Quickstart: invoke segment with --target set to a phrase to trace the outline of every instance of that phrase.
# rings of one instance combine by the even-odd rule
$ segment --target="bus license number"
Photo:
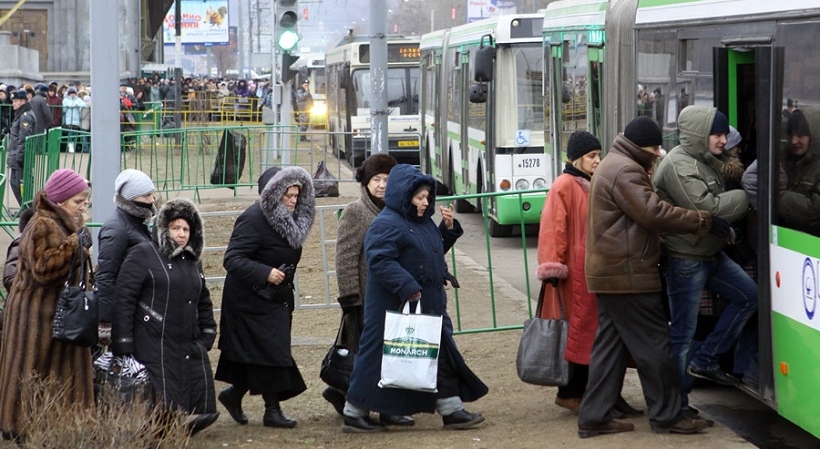
[[[522,159],[522,168],[540,168],[540,159],[538,158],[524,158],[526,159]]]
[[[398,141],[398,146],[401,147],[414,147],[418,146],[418,141],[409,141],[406,140],[402,141]]]

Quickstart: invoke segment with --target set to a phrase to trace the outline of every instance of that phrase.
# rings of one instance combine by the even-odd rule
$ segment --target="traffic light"
[[[297,8],[296,4],[298,0],[277,0],[276,4],[277,8],[276,12],[277,14],[277,37],[276,41],[279,48],[284,52],[288,52],[294,49],[299,41],[299,37],[296,26],[298,19]]]

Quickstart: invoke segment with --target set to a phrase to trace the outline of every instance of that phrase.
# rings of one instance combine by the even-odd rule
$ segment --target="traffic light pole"
[[[387,44],[386,40],[387,24],[386,2],[382,0],[370,0],[370,27],[371,33],[370,47],[371,61],[370,70],[372,95],[371,110],[371,153],[387,153],[389,148],[388,133],[388,116],[389,112],[387,98]]]

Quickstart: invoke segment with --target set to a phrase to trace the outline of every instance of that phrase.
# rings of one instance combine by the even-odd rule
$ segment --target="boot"
[[[241,425],[245,425],[248,424],[248,418],[244,413],[241,406],[242,397],[244,396],[244,392],[240,394],[240,392],[233,386],[229,386],[220,392],[218,396],[219,402],[223,405],[234,420]]]
[[[284,428],[292,428],[297,425],[297,421],[287,418],[283,413],[279,405],[274,406],[266,406],[264,415],[263,416],[263,425],[267,427]]]
[[[191,415],[189,422],[187,423],[191,437],[214,423],[215,423],[219,416],[218,411],[213,413],[207,413],[195,415]]]

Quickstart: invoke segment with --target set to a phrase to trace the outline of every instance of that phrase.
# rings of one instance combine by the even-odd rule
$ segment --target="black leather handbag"
[[[98,342],[98,304],[93,290],[86,290],[85,276],[86,258],[83,252],[83,245],[80,244],[72,259],[67,279],[58,299],[55,313],[52,324],[52,337],[60,341],[83,347],[90,347]],[[81,274],[79,285],[71,285],[71,280],[73,276],[76,258],[80,259],[79,269]],[[93,269],[91,269],[91,279],[93,279]]]
[[[341,344],[345,320],[343,315],[339,328],[335,342],[328,351],[321,365],[320,372],[320,377],[327,385],[341,391],[346,392],[348,388],[355,358],[355,353],[345,346]]]

